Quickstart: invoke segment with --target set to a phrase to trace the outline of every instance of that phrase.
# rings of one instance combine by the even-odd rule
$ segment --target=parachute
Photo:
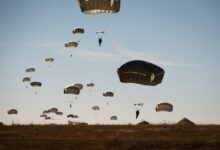
[[[57,108],[52,108],[51,107],[50,112],[53,113],[57,114],[58,110]]]
[[[52,118],[48,116],[44,118],[46,119],[44,120],[50,120]]]
[[[45,62],[52,63],[54,60],[54,58],[45,58]],[[51,65],[49,65],[49,68],[51,68]]]
[[[19,112],[15,109],[11,109],[6,112],[10,115],[17,114]]]
[[[110,120],[117,120],[117,116],[112,116],[111,115]]]
[[[78,118],[78,115],[69,114],[68,116],[67,114],[67,118]]]
[[[56,114],[61,116],[62,114],[63,116],[63,112],[57,112]]]
[[[45,58],[45,62],[53,62],[54,60],[54,58]]]
[[[43,114],[39,116],[41,117],[44,118],[42,117],[47,117],[47,115],[46,114]]]
[[[77,87],[73,85],[72,85],[70,86],[69,86],[65,88],[64,89],[64,94],[72,94],[76,95],[75,99],[77,99],[77,95],[81,94],[80,93],[80,89]],[[72,102],[74,101],[71,100],[69,105],[70,109],[72,106]]]
[[[95,110],[99,110],[100,109],[99,106],[93,106],[92,109]]]
[[[40,82],[34,81],[36,82],[31,82],[31,86],[36,87],[41,87],[42,84]]]
[[[73,33],[74,34],[84,34],[84,29],[82,28],[76,28],[72,31]]]
[[[114,93],[109,91],[102,94],[104,95],[102,96],[107,97],[113,97],[114,95]],[[107,101],[107,105],[109,105],[109,101]]]
[[[68,48],[76,48],[78,46],[78,42],[76,42],[72,41],[72,42],[65,43],[65,47]],[[72,57],[72,53],[74,52],[71,51],[70,57]]]
[[[27,74],[29,72],[35,72],[35,68],[30,68],[26,69]]]
[[[173,105],[167,102],[164,102],[157,104],[156,108],[156,112],[164,111],[171,112],[172,112],[173,108]]]
[[[81,90],[83,89],[83,85],[79,83],[77,83],[72,86],[76,87]]]
[[[130,61],[122,65],[117,71],[120,81],[120,82],[127,83],[134,83],[144,85],[154,86],[161,83],[165,72],[162,68],[151,63],[139,60],[133,60],[135,61]]]
[[[78,2],[82,12],[86,14],[90,14],[107,13],[115,13],[119,12],[120,8],[120,0],[78,0]]]
[[[93,105],[92,110],[96,111],[95,114],[96,115],[98,114],[96,112],[100,110],[99,106],[94,106]]]
[[[26,84],[32,80],[28,77],[25,77],[25,79],[24,77],[22,81],[25,83],[26,89],[28,86],[28,84]]]
[[[88,82],[87,87],[94,87],[96,85],[93,83],[89,83]]]
[[[32,87],[36,87],[35,88],[43,86],[42,85],[42,83],[35,81],[30,83]],[[35,94],[37,94],[37,90],[36,88]]]
[[[44,110],[43,113],[44,114],[50,113],[50,110]]]
[[[106,97],[113,97],[114,95],[114,93],[112,92],[107,92],[103,93],[103,96]]]
[[[76,48],[78,45],[78,43],[73,41],[71,42],[65,43],[65,47],[68,47],[66,48],[71,47],[72,47]]]
[[[30,82],[31,79],[29,77],[25,77],[25,79],[24,77],[22,81],[25,82]]]
[[[70,94],[79,95],[80,93],[80,89],[79,88],[72,85],[73,86],[69,86],[65,88],[64,89],[64,94]]]

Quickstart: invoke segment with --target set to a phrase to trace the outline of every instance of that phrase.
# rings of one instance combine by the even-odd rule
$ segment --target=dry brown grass
[[[113,150],[123,150],[128,149],[132,150],[147,149],[184,149],[182,150],[191,149],[213,149],[220,150],[220,125],[206,125],[188,126],[166,125],[150,125],[146,126],[124,125],[99,125],[79,126],[57,125],[17,125],[15,126],[0,126],[0,150],[10,149],[17,150],[100,150],[104,149]]]

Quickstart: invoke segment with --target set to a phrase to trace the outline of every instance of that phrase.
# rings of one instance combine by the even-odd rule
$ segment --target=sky
[[[26,124],[58,123],[63,124],[67,123],[66,115],[70,113],[80,116],[75,121],[87,122],[91,124],[136,124],[143,119],[153,124],[168,123],[175,123],[185,117],[198,124],[220,124],[220,58],[220,0],[140,0],[136,1],[130,0],[122,0],[119,13],[111,14],[87,15],[82,13],[77,0],[40,0],[36,1],[24,0],[0,0],[0,98],[0,122],[11,125],[12,119],[15,123]],[[121,65],[132,60],[144,60],[155,64],[166,70],[162,83],[156,86],[147,86],[131,83],[121,83],[116,72]],[[61,117],[53,116],[54,120],[44,121],[40,116],[43,110],[56,107],[65,114]],[[62,92],[65,87],[75,83],[82,83],[84,86],[76,100],[74,95],[66,95]],[[155,108],[158,102],[164,101],[173,104],[173,112],[156,112]],[[35,89],[29,85],[26,89],[22,79],[27,76],[33,81],[38,81],[42,83],[42,87]],[[139,118],[135,120],[135,102],[144,102]],[[78,48],[65,48],[63,43],[80,40]],[[102,47],[98,47],[98,38],[95,30],[104,30]],[[78,27],[85,28],[85,35],[73,35],[72,30]],[[101,95],[106,91],[114,91],[114,98],[106,98]],[[18,109],[18,116],[8,115],[6,111],[13,108]],[[37,70],[33,73],[26,73],[25,69],[33,67]],[[56,60],[50,64],[44,61],[48,57],[52,57]],[[92,111],[91,107],[97,105],[101,109],[97,112]],[[91,82],[95,83],[95,88],[89,88],[85,85]],[[117,121],[109,120],[112,115],[119,116]],[[73,101],[73,107],[69,108],[69,101]],[[38,94],[34,94],[36,89]]]

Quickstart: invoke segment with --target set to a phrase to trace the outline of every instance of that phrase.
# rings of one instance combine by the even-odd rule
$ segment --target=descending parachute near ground
[[[70,86],[69,86],[65,88],[64,89],[64,94],[72,94],[76,95],[75,99],[77,99],[77,95],[81,94],[80,93],[80,89],[77,87],[73,85],[72,85]],[[69,101],[70,104],[69,105],[70,109],[72,106],[73,100]]]
[[[68,116],[67,114],[67,118],[78,118],[78,115],[69,114]]]
[[[139,60],[133,60],[135,61],[130,61],[122,65],[117,71],[120,81],[120,82],[127,83],[134,83],[144,85],[154,86],[161,83],[165,72],[162,68],[151,63]]]
[[[83,89],[83,85],[79,83],[77,83],[72,86],[76,87],[81,90]]]
[[[48,116],[46,114],[43,114],[39,116],[43,118],[46,117]]]
[[[93,110],[95,111],[95,115],[97,115],[97,113],[96,112],[100,110],[99,106],[93,106],[92,109]]]
[[[22,81],[25,83],[26,89],[28,87],[28,83],[32,80],[28,77],[25,77],[25,79],[24,77]]]
[[[73,42],[69,42],[65,43],[65,47],[68,48],[76,48],[78,46],[78,42],[71,41]],[[72,53],[74,52],[71,51],[70,57],[72,57]]]
[[[50,110],[44,110],[43,113],[44,114],[50,113]]]
[[[11,109],[6,112],[10,115],[16,114],[15,115],[19,112],[15,109]]]
[[[110,98],[114,96],[114,93],[109,91],[102,94],[104,95],[102,96],[106,97],[110,97]],[[107,100],[107,105],[109,105],[109,99],[105,99]]]
[[[58,111],[58,108],[51,108],[50,111],[51,113],[55,113],[55,115]]]
[[[112,116],[111,115],[110,120],[117,120],[117,116]]]
[[[46,119],[44,120],[50,120],[52,118],[48,116],[44,118]]]
[[[54,60],[54,58],[45,58],[45,62],[52,63]],[[51,65],[49,65],[49,68],[51,68]]]
[[[173,108],[173,105],[167,102],[163,102],[158,104],[157,103],[156,110],[158,112],[163,111],[172,112]]]
[[[56,114],[60,116],[63,115],[63,112],[57,112]]]
[[[42,83],[40,82],[35,81],[30,83],[32,87],[37,88],[42,86]],[[35,94],[37,94],[37,90],[36,88]]]
[[[116,13],[120,11],[120,0],[78,0],[78,2],[82,12],[86,14],[91,14],[89,15],[94,14],[107,13],[111,14],[109,13]],[[105,31],[101,32],[100,31],[101,35],[97,35],[99,36],[99,46],[101,46],[102,40],[102,35],[104,32]],[[109,26],[108,25],[106,26],[105,27],[105,28]],[[109,22],[112,23],[112,22],[113,21]]]

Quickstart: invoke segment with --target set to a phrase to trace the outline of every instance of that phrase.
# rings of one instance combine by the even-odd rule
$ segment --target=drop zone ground
[[[220,125],[203,125],[189,126],[167,125],[147,125],[143,126],[133,125],[93,125],[83,126],[77,125],[73,126],[67,125],[22,125],[6,126],[2,125],[0,128],[0,150],[10,149],[15,150],[85,150],[103,150],[101,149],[115,150],[119,149],[122,150],[131,149],[129,150],[150,149],[184,149],[182,150],[191,149],[213,149],[220,150]]]

